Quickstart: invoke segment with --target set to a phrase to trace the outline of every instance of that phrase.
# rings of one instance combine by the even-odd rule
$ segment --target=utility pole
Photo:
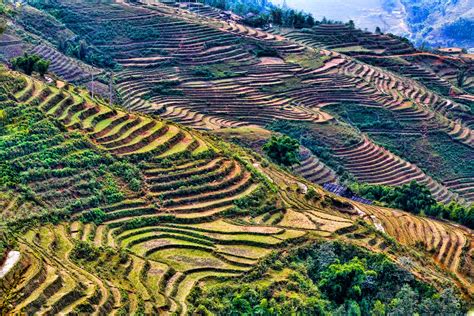
[[[91,97],[94,98],[94,75],[92,72],[91,77],[92,75],[91,88]]]
[[[113,96],[113,72],[110,72],[110,76],[109,89],[109,106],[112,106]]]

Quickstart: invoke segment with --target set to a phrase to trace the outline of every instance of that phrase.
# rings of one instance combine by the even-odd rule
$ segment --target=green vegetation
[[[0,226],[1,230],[0,231],[0,264],[2,264],[5,258],[7,251],[9,247],[9,241],[8,241],[6,229],[4,227]],[[0,225],[4,225],[1,223],[0,221]]]
[[[191,72],[194,76],[203,77],[206,79],[214,80],[215,79],[221,79],[230,78],[238,76],[238,74],[232,70],[232,65],[227,63],[225,64],[215,64],[203,66],[196,66],[191,68]]]
[[[264,44],[262,43],[256,42],[254,43],[255,47],[255,48],[252,49],[252,53],[257,57],[274,57],[279,58],[281,57],[278,51],[274,48]]]
[[[107,217],[106,213],[100,209],[93,209],[91,210],[86,212],[82,214],[81,218],[80,218],[83,223],[89,223],[91,222],[97,225],[99,225],[105,221]]]
[[[413,127],[413,125],[408,122],[402,122],[397,119],[392,111],[383,108],[365,107],[358,104],[349,103],[330,105],[325,107],[323,110],[345,121],[346,122],[354,125],[361,130],[371,129],[398,130],[408,127]]]
[[[373,134],[371,135],[375,142],[381,145],[395,154],[415,164],[438,180],[451,179],[474,174],[474,166],[471,162],[472,151],[471,147],[452,140],[447,134],[440,131],[433,131],[423,135],[403,135],[403,137],[396,133]]]
[[[52,211],[65,212],[74,212],[105,203],[114,203],[124,199],[127,191],[140,192],[143,186],[142,177],[138,168],[127,161],[106,154],[91,146],[89,139],[77,132],[65,130],[63,124],[52,117],[46,117],[38,107],[25,103],[20,103],[11,99],[11,94],[26,83],[20,78],[16,78],[3,72],[0,81],[0,108],[3,118],[0,128],[0,156],[2,161],[0,171],[0,188],[5,191],[11,191],[20,194],[23,200],[33,205],[31,210],[9,214],[1,214],[11,220],[35,216],[45,207]],[[57,190],[55,182],[69,189],[62,192]]]
[[[268,93],[282,93],[301,88],[303,84],[300,78],[291,78],[284,81],[283,84],[267,86],[263,86],[259,89],[263,92]]]
[[[299,162],[299,145],[298,141],[287,136],[283,135],[284,136],[272,136],[263,147],[264,152],[274,161],[278,163],[286,166],[290,166],[295,164]]]
[[[0,228],[7,227],[12,233],[0,232],[0,262],[7,250],[14,249],[21,252],[21,261],[12,271],[4,295],[0,295],[0,310],[13,314],[43,314],[194,315],[358,315],[461,314],[465,309],[451,286],[471,297],[472,246],[468,229],[381,208],[378,203],[366,205],[328,193],[310,182],[352,180],[342,165],[355,172],[347,161],[352,159],[359,170],[373,171],[364,164],[376,160],[383,172],[386,151],[366,141],[358,130],[415,128],[419,125],[400,121],[388,110],[382,110],[389,95],[397,89],[401,100],[410,97],[432,107],[435,97],[423,89],[403,96],[411,88],[381,70],[337,56],[325,67],[326,56],[306,47],[326,46],[304,37],[320,30],[328,43],[334,39],[331,34],[341,32],[339,47],[353,54],[344,43],[357,43],[358,54],[370,54],[375,48],[383,59],[385,41],[355,29],[353,21],[345,25],[324,25],[299,31],[276,28],[274,34],[204,18],[161,4],[128,5],[110,2],[30,0],[40,11],[24,5],[16,22],[27,36],[47,40],[68,55],[105,68],[120,62],[113,84],[129,111],[107,106],[106,101],[68,83],[56,85],[5,70],[0,72]],[[473,212],[460,205],[439,206],[425,189],[412,185],[368,193],[380,194],[380,202],[439,217],[465,221]],[[231,5],[244,12],[246,24],[258,26],[270,24],[300,28],[317,24],[310,15],[267,5],[267,1],[213,1],[226,10]],[[235,133],[250,131],[256,147],[285,169],[270,163],[265,157],[222,140],[211,131],[199,132],[166,120],[171,119],[203,130],[228,129]],[[303,183],[285,167],[299,163],[300,142],[340,174],[340,179],[306,151],[299,169],[317,174]],[[334,105],[335,120],[318,106],[339,103],[339,99],[356,101],[373,106],[374,110],[351,104]],[[406,179],[394,173],[414,170],[396,161],[387,168],[388,177]],[[73,73],[69,59],[55,53],[64,69],[66,74]],[[198,13],[213,16],[220,13],[201,6]],[[255,126],[267,123],[282,137]],[[405,45],[388,37],[387,41],[403,50]],[[6,46],[17,45],[17,40],[7,38]],[[103,72],[97,79],[105,83],[108,76]],[[387,102],[398,111],[396,101]],[[285,117],[296,121],[274,121]],[[417,122],[423,113],[415,112]],[[187,7],[196,12],[197,4]],[[369,216],[358,219],[362,211]]]
[[[78,241],[75,245],[75,246],[71,254],[71,257],[76,260],[95,261],[100,255],[100,254],[99,250],[95,247],[93,247],[90,243],[83,241]]]
[[[330,124],[321,125],[316,128],[310,124],[301,122],[279,120],[267,126],[269,129],[286,135],[294,139],[299,140],[300,144],[307,148],[327,165],[333,169],[344,180],[353,180],[351,175],[342,167],[342,160],[332,154],[332,146],[349,146],[359,142],[359,138],[350,127],[339,124]]]
[[[12,65],[14,69],[23,71],[25,74],[30,75],[34,72],[37,72],[40,76],[44,76],[47,72],[50,64],[50,61],[44,59],[37,55],[33,54],[24,53],[24,56],[17,57],[11,60]]]
[[[189,297],[193,312],[200,315],[216,314],[221,315],[239,314],[256,315],[289,315],[293,314],[312,315],[387,315],[438,314],[462,315],[463,310],[458,299],[450,288],[438,294],[432,287],[418,281],[408,271],[395,265],[384,255],[372,254],[363,249],[337,242],[313,242],[310,244],[298,247],[283,254],[274,254],[265,260],[242,280],[237,283],[231,280],[218,285],[211,281],[207,286],[195,288]]]
[[[177,88],[180,84],[180,82],[176,80],[164,80],[154,84],[150,90],[145,94],[143,98],[145,99],[149,99],[153,96],[159,95],[170,96],[174,96],[183,95],[183,91],[182,91]]]
[[[392,187],[376,185],[360,184],[354,184],[351,188],[356,194],[371,200],[380,202],[389,207],[401,209],[413,213],[446,219],[458,222],[471,228],[474,228],[474,205],[466,206],[461,205],[453,201],[447,205],[435,201],[427,187],[413,181],[408,184],[396,187]]]
[[[397,155],[415,164],[437,180],[452,179],[468,175],[474,174],[474,166],[470,161],[471,151],[470,147],[452,140],[446,133],[434,130],[415,121],[403,121],[398,119],[393,112],[383,108],[367,107],[349,103],[338,105],[332,105],[325,107],[326,111],[352,125],[369,134],[372,140]]]
[[[305,55],[297,54],[293,54],[289,55],[284,59],[288,62],[297,64],[304,68],[311,69],[315,69],[319,68],[324,65],[324,61],[328,58],[318,53],[306,53]]]
[[[271,23],[278,26],[299,28],[310,28],[314,26],[316,22],[311,14],[286,8],[281,8],[274,5],[267,1],[252,0],[248,1],[236,0],[205,0],[205,3],[223,10],[229,10],[235,13],[247,17],[242,21],[247,25],[255,27],[264,27]]]
[[[21,11],[17,18],[18,23],[24,26],[26,30],[45,38],[55,45],[57,49],[66,55],[76,58],[98,67],[113,68],[117,67],[117,64],[109,54],[98,48],[86,38],[81,38],[73,34],[70,29],[64,27],[63,23],[71,20],[78,21],[83,21],[84,17],[70,10],[61,3],[37,0],[31,0],[27,2],[33,6],[50,14],[49,16],[40,11],[28,9]],[[94,34],[99,37],[106,36],[112,32],[111,28],[115,28],[120,27],[124,29],[130,29],[128,24],[124,21],[116,25],[108,24],[105,26],[94,30]],[[88,29],[89,25],[84,25],[78,22],[75,27]],[[71,30],[76,32],[76,29]]]

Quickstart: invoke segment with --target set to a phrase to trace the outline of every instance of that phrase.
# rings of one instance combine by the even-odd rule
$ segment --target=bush
[[[275,252],[260,262],[257,267],[237,282],[228,281],[224,283],[195,288],[188,297],[190,304],[190,313],[202,311],[215,315],[381,315],[389,313],[395,315],[456,315],[461,314],[463,307],[454,292],[448,289],[440,293],[430,286],[417,280],[411,273],[395,264],[385,255],[371,253],[362,248],[340,242],[323,242],[313,240],[307,244],[279,253]],[[283,269],[284,273],[274,273]]]
[[[47,72],[50,64],[50,61],[43,59],[39,56],[34,54],[31,55],[27,53],[23,55],[12,59],[11,62],[13,69],[23,71],[25,74],[30,75],[35,71],[39,73],[42,77]]]
[[[321,199],[321,195],[314,189],[313,188],[309,188],[305,196],[306,199],[312,201],[313,201]]]
[[[454,201],[446,205],[438,202],[433,198],[428,188],[424,185],[418,184],[415,180],[407,184],[396,187],[391,187],[378,185],[358,184],[351,185],[351,190],[355,192],[356,194],[373,201],[378,201],[390,207],[399,209],[416,214],[420,214],[452,220],[460,223],[470,228],[474,228],[474,205],[464,206]]]
[[[299,151],[300,145],[298,141],[287,136],[283,135],[284,136],[272,136],[263,147],[264,152],[275,162],[282,165],[289,166],[293,165],[299,162]]]
[[[71,256],[72,258],[77,260],[94,261],[98,259],[100,255],[100,253],[99,249],[93,246],[89,243],[84,241],[78,241],[75,245],[73,251],[72,249]]]
[[[232,70],[230,65],[226,64],[214,64],[212,65],[200,66],[196,66],[191,69],[191,73],[196,76],[203,77],[207,79],[221,79],[235,77],[238,75]]]
[[[96,225],[100,225],[102,223],[106,220],[107,214],[103,211],[100,209],[94,209],[88,212],[87,212],[82,215],[80,220],[84,223],[88,223],[92,222],[96,224]]]

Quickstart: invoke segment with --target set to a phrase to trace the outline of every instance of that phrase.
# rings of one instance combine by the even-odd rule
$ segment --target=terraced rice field
[[[312,238],[340,239],[387,255],[399,264],[408,255],[413,265],[408,268],[423,280],[433,280],[437,286],[454,283],[467,295],[473,295],[473,235],[467,228],[386,208],[361,204],[331,195],[314,184],[339,181],[336,173],[306,148],[302,148],[302,163],[291,168],[300,178],[228,143],[193,129],[210,130],[257,125],[261,127],[278,120],[295,121],[317,129],[342,123],[324,111],[325,106],[352,103],[362,106],[389,109],[400,121],[421,122],[469,148],[474,145],[474,135],[466,110],[466,102],[434,88],[452,89],[456,65],[444,60],[432,73],[425,69],[429,56],[414,57],[417,51],[395,38],[358,31],[348,32],[344,25],[319,25],[309,32],[268,32],[221,19],[221,11],[198,5],[188,5],[187,10],[145,0],[141,4],[59,1],[58,8],[75,12],[62,20],[66,28],[112,58],[122,67],[114,74],[114,85],[126,108],[111,107],[100,98],[92,98],[86,90],[70,85],[55,85],[1,69],[1,81],[9,106],[31,110],[36,136],[27,149],[17,145],[5,149],[4,161],[21,169],[25,185],[38,200],[23,199],[24,192],[15,187],[0,194],[1,217],[40,215],[52,210],[70,209],[66,217],[53,220],[54,224],[34,225],[16,236],[21,259],[0,283],[6,294],[0,298],[0,308],[12,313],[77,314],[186,314],[188,293],[208,280],[235,278],[249,272],[273,251],[279,251]],[[458,195],[472,202],[472,175],[439,181],[414,164],[380,146],[351,126],[346,127],[360,139],[348,145],[342,134],[331,135],[339,140],[329,146],[344,168],[360,182],[397,186],[415,180],[426,185],[439,201],[448,202]],[[97,184],[109,181],[105,175],[98,177],[91,165],[71,164],[72,159],[87,151],[96,163],[127,162],[136,166],[143,183],[139,190],[130,190],[119,177],[111,177],[121,189],[120,200],[92,199],[98,193]],[[69,81],[86,82],[88,75],[101,73],[57,52],[50,44],[36,45],[33,52],[55,60],[50,70]],[[406,66],[401,72],[392,65],[380,65],[367,58],[396,58],[403,55]],[[21,44],[9,37],[3,38],[0,47]],[[471,75],[467,76],[465,95],[470,96]],[[47,154],[59,161],[53,165],[41,157]],[[316,190],[318,198],[308,198],[308,189]],[[22,164],[25,157],[36,159],[34,164]],[[11,138],[22,137],[22,131],[13,131]],[[100,30],[110,30],[105,38]]]
[[[426,249],[437,263],[456,275],[462,283],[466,285],[472,292],[473,289],[471,272],[467,276],[461,272],[465,266],[470,267],[472,263],[470,262],[469,255],[472,251],[472,242],[473,236],[472,231],[468,230],[464,231],[457,226],[444,222],[417,217],[407,213],[385,208],[371,206],[363,204],[358,204],[357,208],[364,213],[364,217],[370,222],[379,221],[385,232],[394,237],[402,244]]]
[[[141,310],[148,314],[166,310],[170,312],[186,313],[186,297],[196,283],[205,278],[228,277],[236,276],[248,270],[273,249],[277,248],[294,238],[301,237],[305,233],[289,230],[239,226],[220,221],[207,223],[203,225],[173,225],[169,224],[146,226],[136,229],[126,229],[124,224],[111,229],[110,235],[116,240],[115,248],[125,247],[131,250],[131,254],[119,259],[116,250],[111,250],[95,262],[81,263],[74,259],[73,251],[74,243],[79,240],[97,240],[97,234],[101,233],[100,227],[92,231],[85,225],[75,221],[69,225],[49,226],[28,232],[25,236],[20,237],[20,249],[26,266],[22,272],[23,278],[16,286],[14,290],[28,295],[16,297],[13,312],[30,312],[35,311],[59,313],[66,313],[83,308],[89,312],[95,312],[115,314],[122,311],[133,314]],[[107,264],[114,267],[115,273],[109,274],[94,266],[100,264],[101,260],[108,260]],[[107,239],[102,239],[102,243],[95,243],[96,247],[107,246]],[[220,227],[226,227],[226,233],[222,233]]]
[[[37,109],[54,119],[68,130],[80,132],[88,137],[99,149],[118,157],[129,157],[146,161],[142,167],[147,189],[145,196],[131,197],[119,203],[101,206],[106,219],[101,225],[76,221],[56,226],[44,226],[19,236],[22,265],[17,266],[24,278],[16,279],[9,298],[9,306],[13,306],[13,312],[69,313],[74,311],[110,313],[143,311],[150,314],[162,310],[184,313],[186,297],[194,285],[201,279],[220,276],[233,277],[251,269],[259,259],[286,242],[304,236],[306,232],[275,228],[238,225],[214,218],[233,207],[235,201],[250,195],[263,186],[242,163],[211,151],[212,145],[196,134],[171,123],[154,118],[109,108],[75,88],[61,89],[47,85],[28,77],[22,77],[23,81],[13,93],[19,102]],[[43,178],[30,184],[33,191],[56,205],[55,195],[47,192],[74,193],[81,181],[87,179],[88,171],[64,178]],[[98,260],[111,260],[119,273],[111,276],[100,270],[94,270],[93,263],[81,263],[74,254],[78,241],[90,243],[95,247],[112,247],[110,251]],[[118,253],[124,247],[133,253],[120,260]],[[14,193],[4,195],[8,205],[16,203]],[[175,162],[170,166],[163,165],[163,161],[170,158]],[[78,219],[88,210],[73,215]],[[13,75],[3,70],[3,76]],[[162,219],[174,219],[169,222]]]
[[[282,189],[278,194],[280,208],[259,215],[230,218],[223,215],[234,207],[236,201],[266,187],[242,162],[211,150],[215,146],[199,134],[163,120],[110,108],[91,98],[81,90],[70,87],[62,89],[47,85],[28,77],[22,77],[12,94],[18,101],[54,118],[68,130],[86,135],[99,149],[114,156],[142,160],[141,168],[146,184],[146,191],[117,203],[101,205],[103,221],[97,224],[81,220],[87,209],[72,214],[71,222],[37,227],[17,236],[21,258],[6,278],[9,293],[1,304],[7,303],[12,312],[72,313],[76,312],[117,314],[124,313],[172,313],[185,314],[187,310],[186,299],[193,287],[208,279],[236,277],[251,270],[258,262],[272,251],[280,249],[314,236],[347,238],[356,242],[361,242],[357,220],[362,215],[350,207],[346,210],[324,207],[319,202],[306,200],[302,194],[290,189],[301,180],[280,171],[265,170],[266,176]],[[472,291],[468,274],[460,268],[465,264],[472,264],[464,249],[469,249],[472,236],[464,229],[409,215],[398,216],[396,211],[349,202],[370,222],[380,226],[402,244],[411,245],[418,240],[417,246],[433,255],[435,263],[455,273],[466,291]],[[47,179],[31,183],[32,190],[41,194],[44,187],[63,188],[76,184],[76,180],[88,177],[86,170],[83,174],[55,181]],[[373,235],[364,235],[371,240],[368,246],[377,251],[384,251],[388,245]],[[406,224],[394,223],[393,215],[399,221],[406,217]],[[170,165],[162,162],[170,157],[175,161]],[[6,194],[5,198],[14,199],[14,194]],[[420,230],[430,229],[425,235]],[[435,278],[444,278],[435,272]],[[418,222],[426,226],[418,228]]]
[[[453,75],[462,65],[461,61],[432,54],[423,54],[397,38],[350,29],[344,24],[318,25],[310,31],[266,32],[223,19],[220,10],[194,5],[178,8],[151,1],[142,1],[141,5],[113,4],[61,3],[60,9],[76,13],[63,19],[66,27],[124,67],[113,76],[115,89],[129,110],[152,114],[201,130],[211,130],[256,125],[263,127],[277,120],[289,120],[313,125],[332,124],[337,120],[324,111],[324,106],[351,103],[366,107],[381,107],[393,112],[397,120],[418,123],[445,134],[455,141],[472,148],[474,139],[467,108],[469,104],[448,93],[451,88],[457,89]],[[392,165],[386,174],[377,169],[377,175],[370,175],[371,161],[367,161],[367,168],[345,168],[357,179],[371,183],[402,184],[409,178],[426,183],[439,201],[450,201],[456,194],[470,202],[472,198],[465,190],[457,191],[444,185],[445,178],[431,170],[426,174],[400,157],[396,157],[400,162]],[[100,138],[107,130],[97,135],[99,140],[108,140],[104,145],[110,150],[124,155],[164,132],[166,128],[152,127],[142,123],[137,125],[150,132],[149,138],[142,144],[131,143],[131,147],[112,147],[132,139],[126,137],[118,142],[110,141],[113,137]],[[304,176],[318,183],[335,180],[334,176],[318,169],[318,164],[309,157],[300,168]],[[109,24],[117,26],[108,32],[106,40],[100,33],[89,32],[85,25],[99,29],[109,29]],[[42,45],[35,49],[44,56],[52,56],[51,47]],[[469,96],[469,83],[472,77],[468,72],[463,95]],[[184,135],[174,135],[172,129],[165,133],[174,141]],[[390,64],[374,62],[381,59],[400,63]],[[361,141],[372,143],[371,139],[360,134]],[[61,65],[73,67],[73,63],[61,60]],[[125,128],[135,123],[120,121]],[[125,21],[129,31],[118,26]],[[385,155],[393,157],[393,153],[386,151]],[[105,121],[97,126],[103,129]],[[142,30],[139,34],[129,30]],[[360,148],[363,157],[365,147]],[[77,73],[69,68],[68,73]],[[144,146],[143,151],[151,149]]]

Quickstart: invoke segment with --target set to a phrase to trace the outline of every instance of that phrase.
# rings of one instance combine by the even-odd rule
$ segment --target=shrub
[[[235,77],[238,75],[232,70],[230,65],[226,64],[214,64],[212,65],[200,66],[196,66],[191,69],[191,73],[196,76],[203,77],[207,79],[221,79]]]
[[[344,315],[385,315],[389,313],[395,315],[419,314],[424,315],[459,315],[464,308],[455,294],[449,289],[438,293],[430,286],[417,280],[411,273],[395,264],[385,255],[371,253],[362,248],[340,242],[312,241],[306,244],[280,253],[275,252],[260,262],[258,266],[248,273],[238,282],[229,281],[225,283],[195,288],[188,297],[190,304],[190,312],[204,311],[218,315]],[[283,270],[287,272],[277,274],[278,278],[273,278],[274,272]]]
[[[99,224],[103,223],[107,216],[105,212],[100,209],[94,209],[88,212],[87,212],[82,215],[80,220],[84,223],[88,223],[92,222],[96,224],[97,225],[101,225]]]
[[[321,199],[321,195],[313,188],[309,188],[306,194],[305,193],[305,198],[308,200],[312,201]]]
[[[470,228],[474,228],[474,205],[464,206],[454,201],[446,205],[438,202],[433,198],[428,188],[424,185],[420,184],[415,181],[409,182],[411,183],[395,187],[391,187],[378,185],[358,184],[354,184],[350,187],[356,194],[371,200],[380,202],[390,207],[397,208],[415,214],[421,214],[456,221]]]
[[[183,91],[177,89],[178,85],[179,87],[180,82],[176,80],[164,80],[155,84],[151,89],[144,97],[146,98],[150,98],[155,95],[163,95],[172,96],[183,95]]]
[[[293,165],[299,162],[299,148],[300,146],[298,141],[287,136],[283,135],[284,136],[272,136],[263,147],[263,149],[268,156],[274,161],[282,165],[289,166]]]
[[[31,55],[27,53],[23,55],[12,59],[11,62],[13,69],[23,71],[25,74],[30,75],[35,71],[39,73],[42,76],[47,72],[50,64],[50,61],[43,59],[39,56],[34,54]]]
[[[89,243],[84,241],[78,241],[75,245],[73,251],[72,249],[71,256],[72,258],[77,260],[94,261],[98,259],[100,255],[100,253],[99,249],[93,246]]]

